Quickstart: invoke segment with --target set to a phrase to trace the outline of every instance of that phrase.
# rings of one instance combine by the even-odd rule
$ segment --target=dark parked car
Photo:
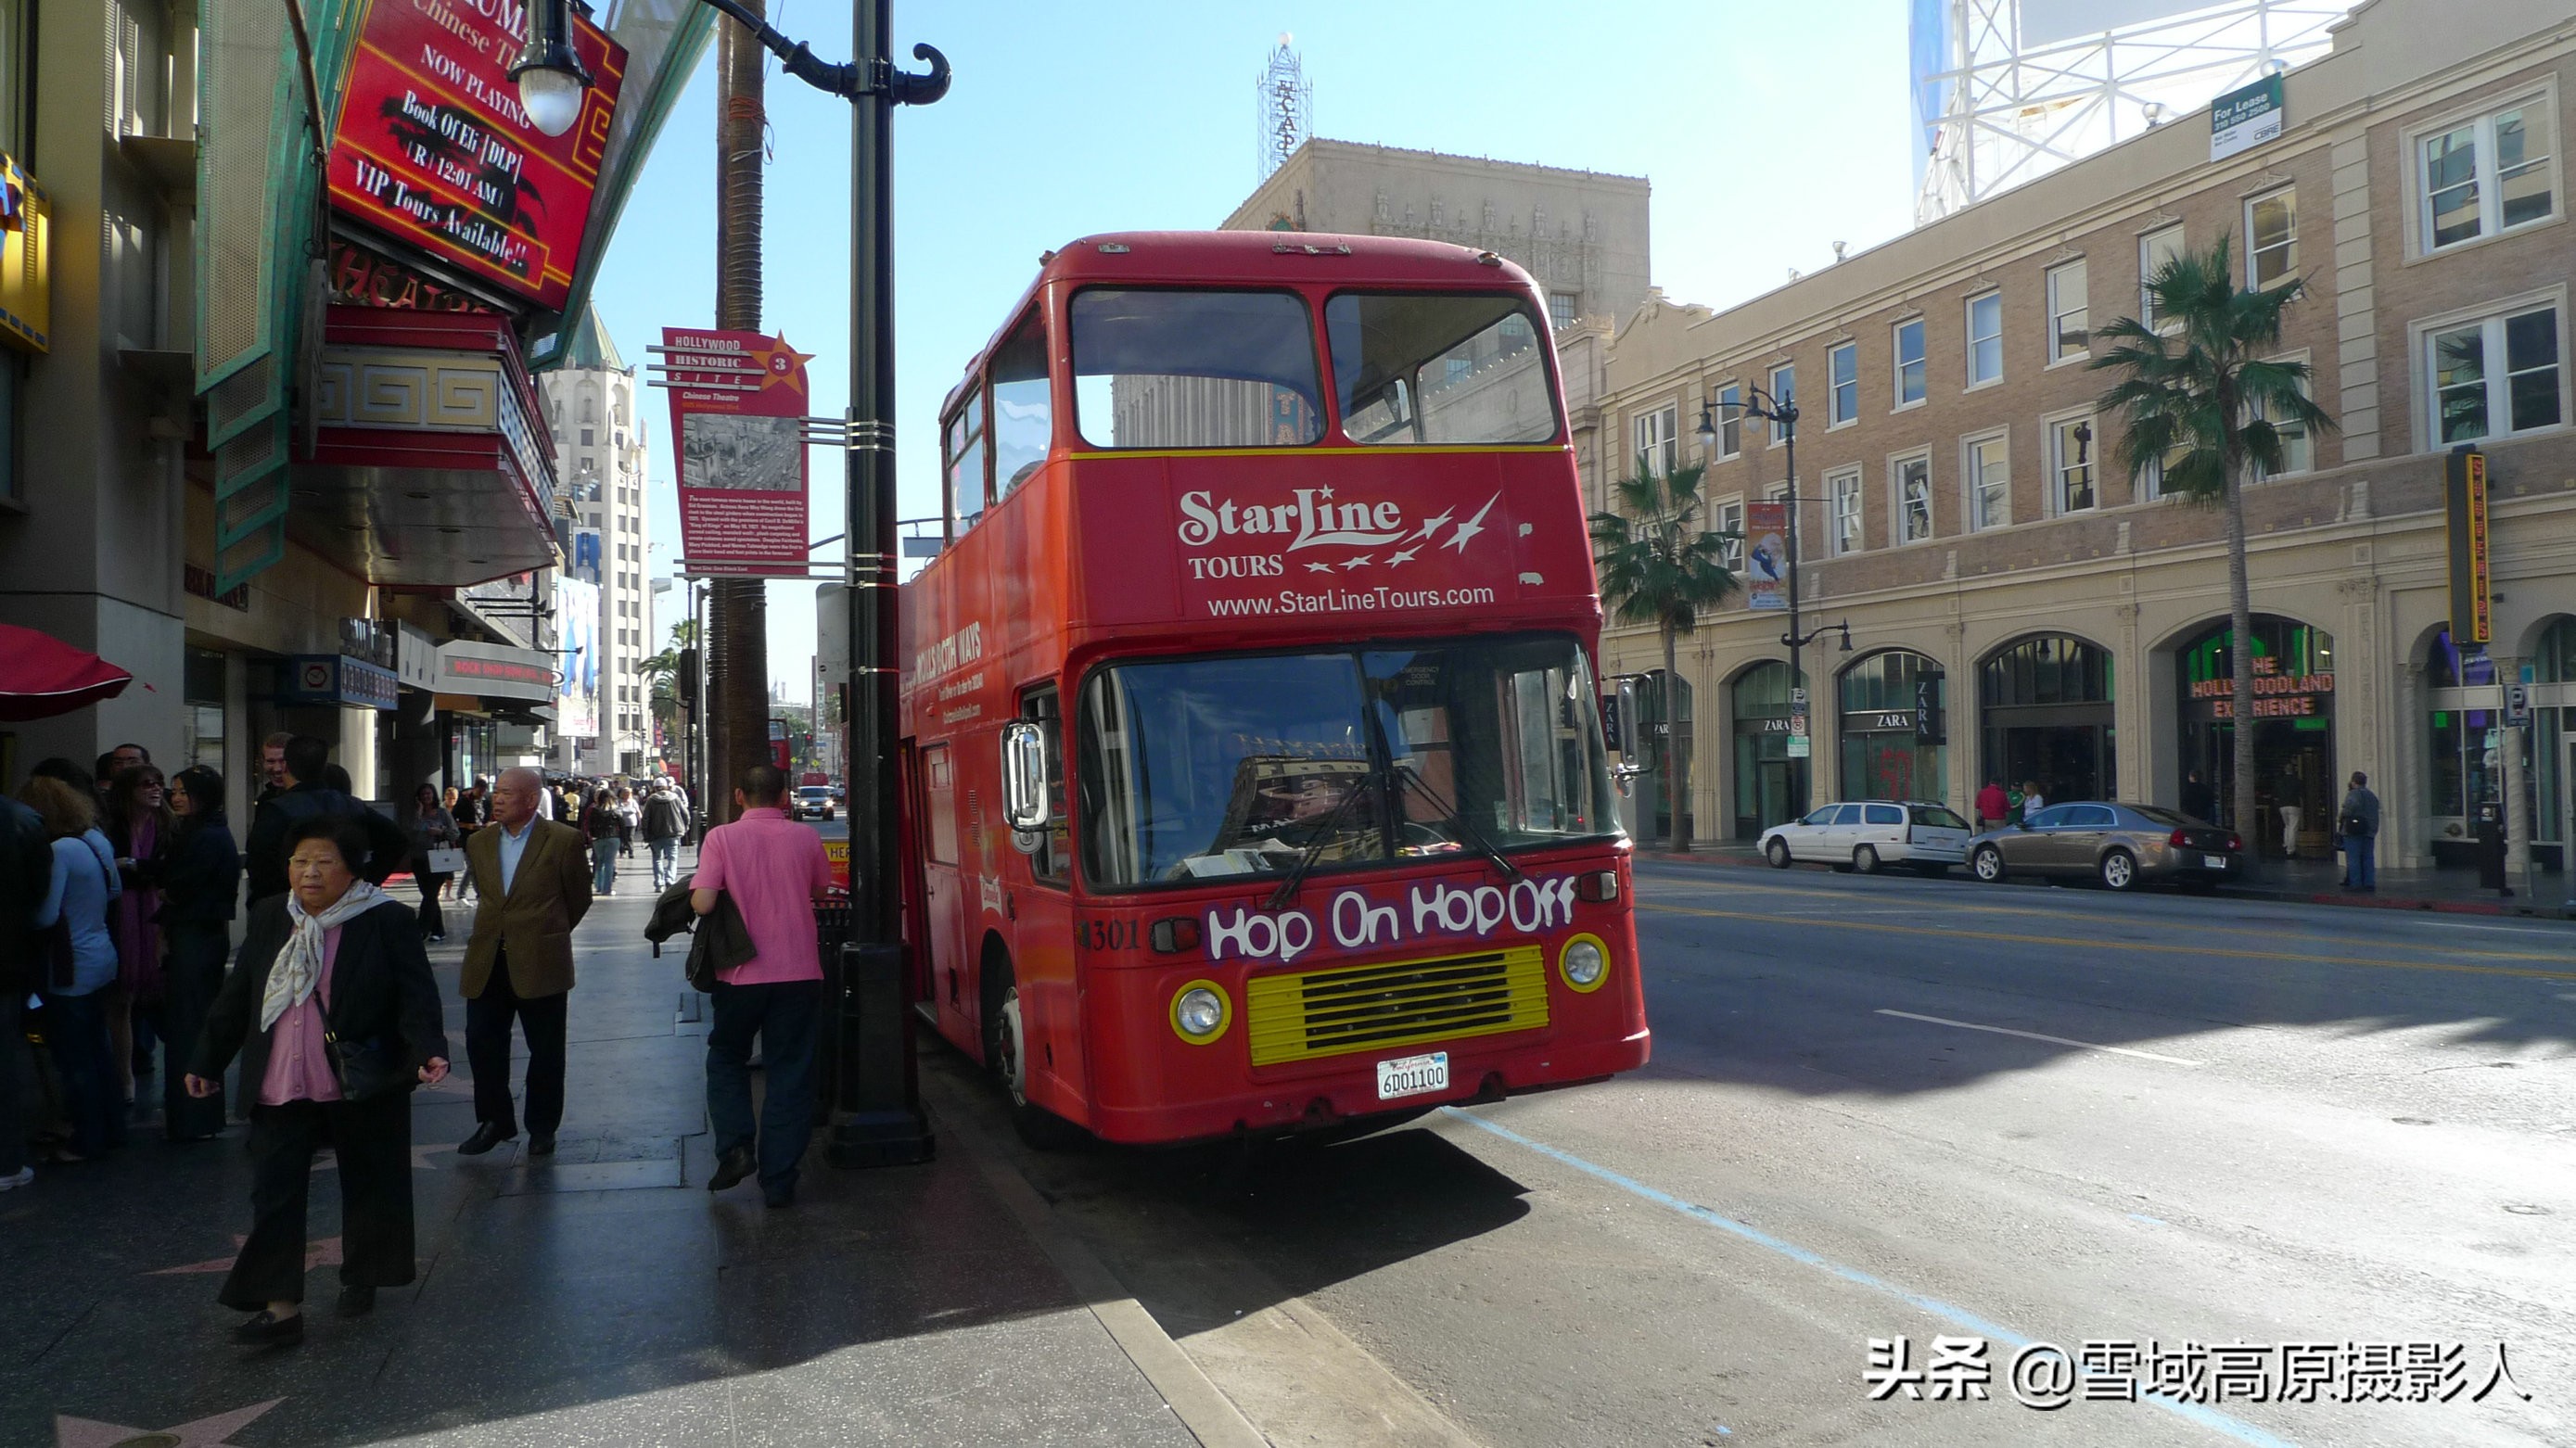
[[[2111,890],[2126,891],[2145,881],[2162,880],[2204,891],[2243,872],[2242,839],[2225,829],[2155,806],[2107,802],[2073,802],[2047,806],[2025,821],[1977,834],[1966,845],[1969,868],[1980,881],[1999,882],[2013,874],[2094,878]]]

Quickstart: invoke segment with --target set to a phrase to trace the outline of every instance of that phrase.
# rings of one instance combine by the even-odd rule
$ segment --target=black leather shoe
[[[751,1176],[758,1169],[753,1150],[746,1146],[737,1146],[722,1153],[707,1188],[712,1192],[726,1190]]]
[[[346,1285],[341,1288],[337,1302],[338,1315],[345,1317],[362,1316],[372,1311],[376,1305],[377,1289],[369,1285]]]
[[[232,1334],[236,1342],[251,1345],[288,1345],[300,1342],[303,1335],[303,1317],[301,1313],[283,1318],[276,1317],[272,1311],[263,1310],[256,1316],[234,1328]]]
[[[531,1134],[528,1152],[529,1156],[550,1156],[556,1152],[556,1137],[552,1132]]]
[[[455,1148],[458,1154],[464,1156],[474,1156],[487,1153],[501,1142],[515,1139],[516,1132],[505,1130],[493,1123],[481,1123],[469,1137]]]

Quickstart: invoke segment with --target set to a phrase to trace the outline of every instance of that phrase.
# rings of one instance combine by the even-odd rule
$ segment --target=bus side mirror
[[[1001,738],[1004,824],[1014,832],[1041,831],[1048,822],[1049,812],[1046,784],[1046,766],[1043,735],[1037,724],[1021,721],[1005,724]]]

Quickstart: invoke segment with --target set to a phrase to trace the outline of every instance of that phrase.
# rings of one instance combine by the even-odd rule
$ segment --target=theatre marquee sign
[[[2276,659],[2258,655],[2254,661],[2252,714],[2257,718],[2301,718],[2322,716],[2330,711],[2335,677],[2331,672],[2311,674],[2281,674]],[[2188,684],[2191,701],[2200,717],[2218,720],[2230,720],[2234,714],[2231,677],[2193,680]]]

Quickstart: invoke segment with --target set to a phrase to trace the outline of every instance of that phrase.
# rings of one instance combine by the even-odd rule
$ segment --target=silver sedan
[[[1967,859],[1974,876],[1992,884],[2015,874],[2062,878],[2089,877],[2116,891],[2127,891],[2146,881],[2163,880],[2203,891],[2243,873],[2242,840],[2227,830],[2157,806],[2107,802],[2073,802],[2045,807],[2023,822],[1984,832],[1967,841]]]

